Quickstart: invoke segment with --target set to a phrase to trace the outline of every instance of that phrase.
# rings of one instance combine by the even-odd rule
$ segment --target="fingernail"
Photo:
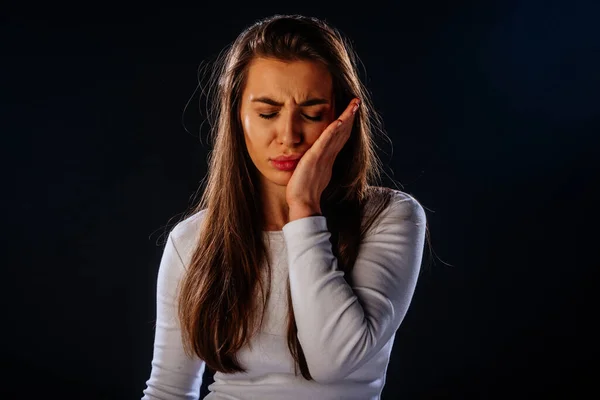
[[[353,109],[352,110],[353,115],[357,110],[359,107],[359,103],[356,103]]]

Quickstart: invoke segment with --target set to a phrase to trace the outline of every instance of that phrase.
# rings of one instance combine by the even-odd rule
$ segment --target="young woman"
[[[221,58],[211,87],[214,146],[210,157],[207,184],[199,204],[170,231],[160,265],[157,286],[157,317],[152,368],[143,399],[197,399],[205,366],[215,372],[208,399],[378,399],[385,384],[387,367],[395,336],[411,302],[421,264],[426,234],[426,218],[422,206],[411,196],[399,190],[372,186],[381,173],[373,142],[380,122],[357,72],[356,56],[340,32],[319,19],[297,16],[276,16],[259,21],[244,31]]]

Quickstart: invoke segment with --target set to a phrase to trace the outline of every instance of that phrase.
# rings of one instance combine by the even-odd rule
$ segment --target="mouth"
[[[280,160],[282,161],[274,160],[270,160],[270,163],[277,169],[283,171],[290,171],[296,168],[297,165],[300,160],[299,157],[298,159],[288,160]]]
[[[294,154],[287,156],[282,155],[275,158],[272,158],[271,160],[280,162],[287,161],[295,161],[300,159],[304,154],[303,153],[301,154]]]

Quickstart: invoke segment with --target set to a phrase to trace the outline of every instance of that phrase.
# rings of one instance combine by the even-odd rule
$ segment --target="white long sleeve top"
[[[416,285],[423,254],[426,226],[425,212],[417,200],[402,191],[395,190],[392,202],[377,219],[360,245],[358,256],[352,272],[352,288],[346,282],[333,254],[326,218],[322,216],[305,217],[288,223],[279,231],[265,231],[272,265],[271,295],[266,309],[265,320],[260,332],[251,338],[251,346],[242,347],[237,358],[248,369],[246,373],[224,374],[216,371],[206,399],[262,399],[339,399],[352,400],[379,399],[386,380],[386,373],[396,333],[409,307]],[[198,358],[189,358],[184,354],[177,314],[176,290],[183,273],[191,258],[204,210],[175,225],[169,236],[160,263],[157,281],[157,309],[154,348],[151,373],[142,400],[160,400],[198,399],[206,363]],[[294,375],[294,361],[287,346],[287,314],[286,279],[288,274],[299,340],[314,382],[305,380],[300,373]]]

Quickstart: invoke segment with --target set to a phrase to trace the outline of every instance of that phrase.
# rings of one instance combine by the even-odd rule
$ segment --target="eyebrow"
[[[306,107],[316,105],[325,104],[329,104],[328,100],[321,98],[311,98],[299,104],[300,107]],[[274,106],[282,107],[284,104],[274,100],[268,97],[260,97],[250,100],[253,102],[259,102]]]

